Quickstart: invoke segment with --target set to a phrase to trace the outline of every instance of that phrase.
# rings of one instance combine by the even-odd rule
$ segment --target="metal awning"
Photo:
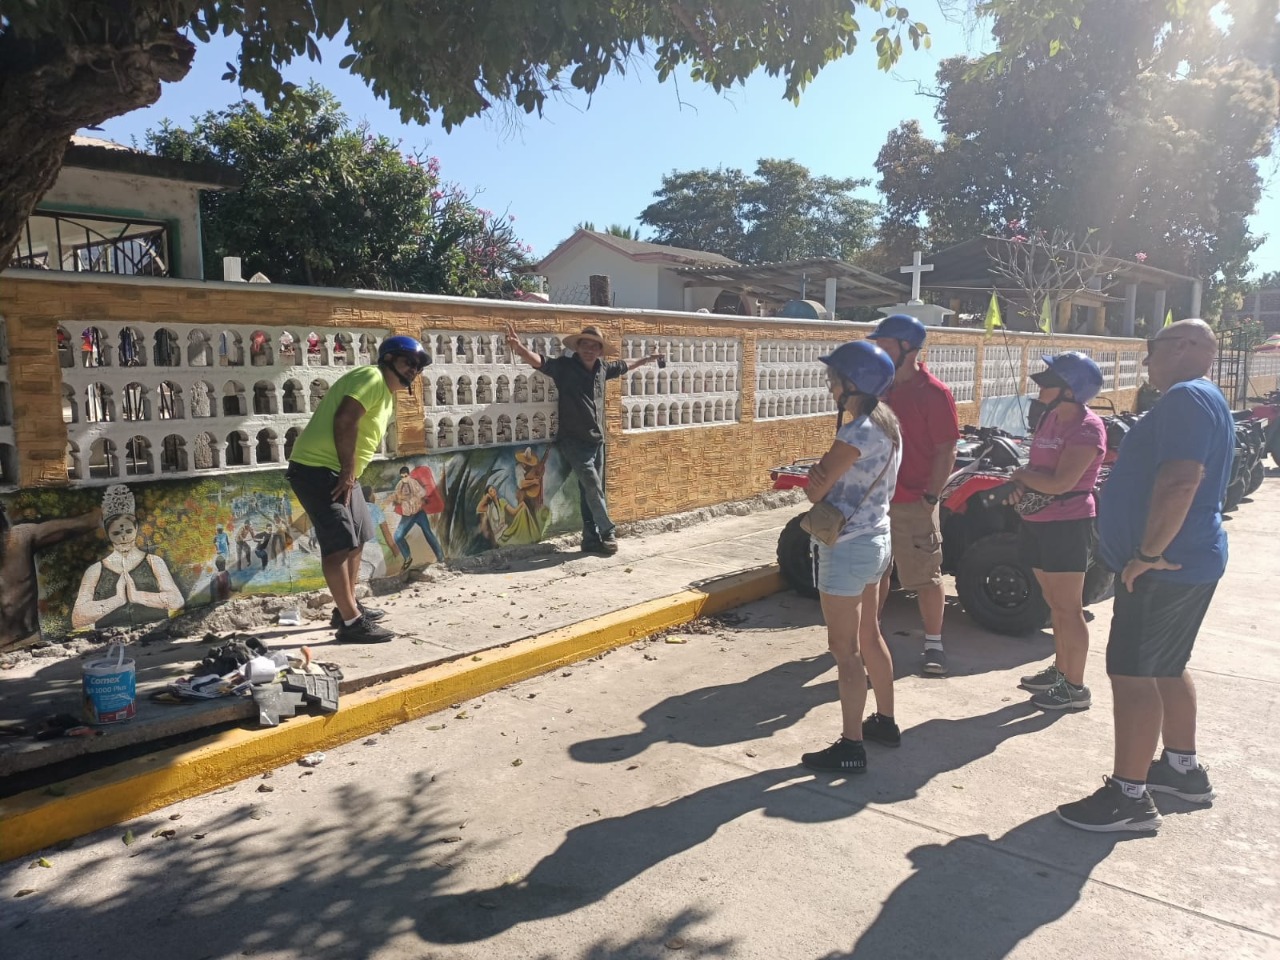
[[[802,260],[744,265],[714,265],[679,267],[675,271],[685,279],[686,286],[715,286],[742,295],[758,296],[780,301],[799,299],[825,300],[825,281],[830,278],[836,278],[836,310],[868,306],[883,306],[906,301],[911,292],[908,286],[874,272],[835,258],[814,258]]]

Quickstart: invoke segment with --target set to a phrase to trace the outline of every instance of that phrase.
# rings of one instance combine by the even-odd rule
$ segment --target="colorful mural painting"
[[[82,630],[142,626],[239,595],[287,594],[323,588],[319,554],[306,516],[293,497],[281,470],[207,478],[64,490],[27,490],[0,497],[0,650],[17,648],[40,638],[58,639]],[[473,555],[496,546],[526,544],[581,528],[576,486],[565,464],[549,443],[374,462],[361,479],[379,535],[362,556],[362,577],[375,580],[444,559]]]

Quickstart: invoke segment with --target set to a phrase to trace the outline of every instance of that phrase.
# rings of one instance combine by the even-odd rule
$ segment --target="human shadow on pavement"
[[[812,680],[835,667],[832,658],[826,654],[780,664],[740,682],[707,686],[669,697],[644,711],[639,718],[644,725],[641,731],[574,743],[568,752],[578,762],[605,763],[631,759],[657,742],[678,742],[700,747],[710,747],[761,739],[797,723],[813,708],[833,701],[838,697],[834,679],[810,686]]]
[[[881,805],[910,800],[935,776],[965,766],[993,752],[1009,737],[1045,728],[1053,719],[1022,704],[1012,704],[989,714],[955,720],[931,719],[907,732],[917,743],[930,745],[927,751],[913,757],[905,746],[889,758],[882,753],[875,757],[869,774],[845,785],[847,789],[832,790],[832,776],[815,777],[798,765],[766,770],[706,787],[662,805],[648,807],[620,816],[591,821],[570,829],[558,849],[542,859],[518,883],[433,898],[422,913],[417,932],[426,941],[442,944],[459,944],[488,939],[519,924],[568,914],[598,901],[660,863],[705,843],[723,826],[753,812],[797,823],[825,823],[854,816],[872,802]]]
[[[1124,839],[1134,840],[1155,835],[1089,834],[1064,826],[1054,813],[1045,813],[994,839],[982,834],[958,837],[945,844],[925,844],[908,853],[914,872],[890,894],[873,923],[859,937],[850,952],[831,952],[821,960],[1001,960],[1040,928],[1065,916],[1078,902],[1091,873]]]

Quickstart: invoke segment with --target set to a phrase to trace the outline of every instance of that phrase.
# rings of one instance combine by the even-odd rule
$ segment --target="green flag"
[[[1039,330],[1047,334],[1052,332],[1052,312],[1047,298],[1043,301],[1040,316]]]
[[[1166,315],[1163,325],[1164,327],[1168,327],[1172,325],[1173,321],[1172,309],[1169,309]]]
[[[997,328],[1003,328],[997,295],[993,292],[991,296],[985,319],[984,326],[985,331],[989,334]]]

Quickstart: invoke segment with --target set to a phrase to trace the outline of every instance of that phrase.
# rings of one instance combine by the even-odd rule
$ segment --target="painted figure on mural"
[[[443,550],[430,524],[429,513],[440,513],[443,509],[443,501],[439,494],[437,485],[429,468],[424,465],[411,470],[406,466],[400,467],[398,480],[393,496],[394,510],[401,517],[393,539],[402,557],[402,571],[409,569],[412,563],[412,553],[406,537],[415,526],[421,531],[438,562],[443,560]],[[442,472],[441,485],[445,482]]]
[[[0,502],[0,650],[8,649],[39,638],[39,623],[38,594],[35,561],[36,553],[77,535],[82,535],[96,528],[101,520],[101,512],[95,509],[78,517],[10,524],[4,505]]]
[[[530,447],[515,453],[517,489],[516,507],[512,510],[502,542],[506,544],[522,544],[539,542],[550,520],[550,512],[544,505],[544,479],[546,467],[546,459],[550,451],[549,445],[539,458]]]
[[[215,556],[224,560],[230,556],[230,539],[223,526],[219,524],[214,538]]]
[[[105,558],[89,567],[84,574],[72,613],[72,628],[128,626],[167,619],[172,612],[182,609],[184,600],[163,559],[142,549],[137,543],[138,527],[134,497],[128,486],[115,484],[108,487],[104,495],[102,509],[103,527],[113,550]]]
[[[211,600],[215,602],[229,600],[231,592],[231,580],[226,568],[226,559],[220,555],[215,560],[216,575],[212,578],[210,588]]]
[[[382,548],[375,539],[362,543],[359,579],[365,581],[381,579],[387,576],[386,562]],[[381,532],[384,542],[391,548],[394,542],[386,521],[385,513],[377,503],[372,486],[364,484],[362,491],[372,519],[376,529]]]
[[[242,569],[247,566],[252,569],[254,546],[256,542],[255,533],[251,524],[246,519],[241,525],[237,533],[237,569]]]

